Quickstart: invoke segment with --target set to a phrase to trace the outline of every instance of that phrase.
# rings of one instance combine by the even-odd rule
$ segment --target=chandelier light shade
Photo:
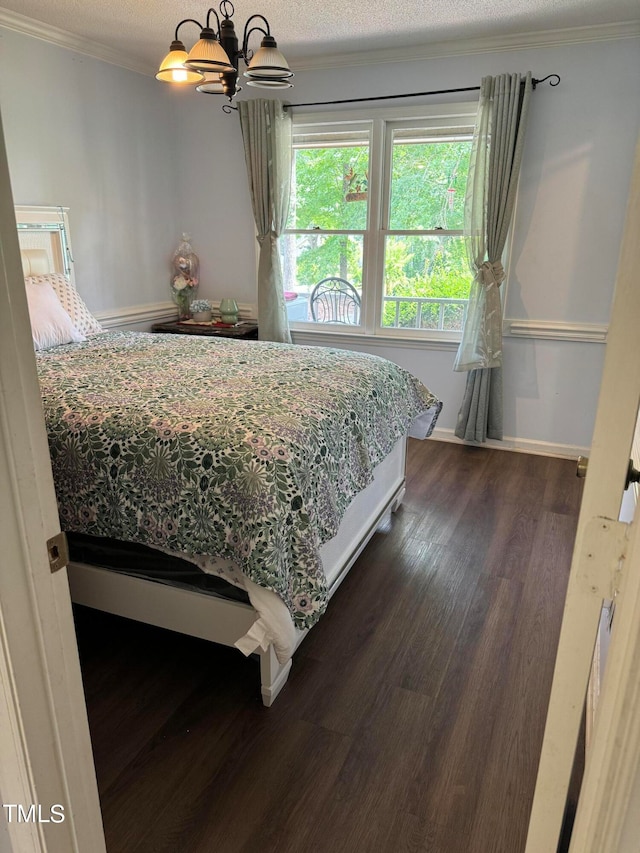
[[[203,72],[212,70],[221,71],[231,71],[235,68],[211,28],[207,27],[202,30],[200,39],[191,50],[185,62],[186,67],[193,70]]]
[[[204,26],[194,19],[184,19],[177,25],[169,53],[162,63],[155,78],[164,82],[197,84],[196,91],[207,94],[224,94],[230,103],[241,89],[238,83],[239,60],[243,60],[247,68],[244,74],[248,86],[269,89],[282,89],[292,87],[291,79],[294,75],[271,33],[269,24],[264,16],[257,14],[250,16],[244,27],[242,45],[238,40],[232,19],[235,9],[230,0],[222,0],[219,7],[221,19],[214,8],[209,8]],[[200,38],[188,53],[179,37],[179,29],[188,22],[200,28]],[[262,40],[258,49],[254,52],[249,46],[250,39],[255,32],[262,33]],[[217,27],[211,27],[211,16],[215,17]]]
[[[243,75],[251,81],[247,85],[270,88],[276,87],[288,88],[294,85],[287,81],[293,76],[285,58],[278,48],[274,38],[266,34],[259,49],[253,56]]]
[[[169,52],[162,62],[156,75],[156,79],[166,82],[181,84],[191,83],[197,83],[203,80],[203,74],[197,71],[190,70],[185,65],[188,56],[184,44],[177,39],[172,42]]]
[[[197,92],[208,94],[224,94],[223,84],[220,73],[205,73],[201,82],[195,87]]]

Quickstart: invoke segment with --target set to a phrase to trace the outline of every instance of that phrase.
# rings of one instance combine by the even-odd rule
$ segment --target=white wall
[[[180,129],[174,125],[172,95],[152,79],[9,30],[0,29],[0,100],[15,204],[60,205],[69,206],[77,287],[93,311],[169,300],[169,260],[183,229],[175,202],[179,179],[178,164]]]
[[[168,299],[168,259],[182,230],[189,231],[201,260],[201,296],[216,299],[231,295],[246,303],[255,303],[256,254],[254,230],[238,118],[221,112],[222,98],[172,90],[149,78],[1,29],[0,92],[15,202],[70,205],[78,284],[94,311]],[[477,85],[483,75],[531,69],[536,78],[558,72],[563,80],[555,90],[544,84],[534,93],[522,170],[505,310],[506,318],[573,325],[607,323],[639,117],[640,63],[637,38],[339,69],[298,72],[289,97],[292,103]],[[602,343],[509,337],[505,339],[505,435],[526,449],[573,453],[590,445],[604,351]],[[452,435],[466,376],[452,373],[455,348],[400,347],[362,341],[348,346],[384,355],[408,367],[445,401],[439,435]]]

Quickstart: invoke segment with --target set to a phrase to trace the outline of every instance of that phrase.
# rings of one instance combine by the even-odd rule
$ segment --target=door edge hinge
[[[579,575],[589,587],[591,592],[605,598],[614,599],[619,592],[629,538],[630,523],[601,517],[594,517],[585,526],[582,551],[582,570]]]
[[[68,565],[69,559],[69,553],[66,535],[62,530],[59,533],[47,540],[47,551],[51,573],[54,573]]]

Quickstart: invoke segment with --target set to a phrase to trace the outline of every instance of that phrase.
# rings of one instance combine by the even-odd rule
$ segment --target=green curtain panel
[[[482,80],[465,200],[464,231],[468,260],[474,276],[470,292],[467,316],[453,370],[469,372],[464,398],[459,412],[455,435],[465,440],[483,442],[488,438],[503,439],[502,394],[502,312],[500,286],[506,275],[502,262],[502,256],[513,213],[517,185],[521,164],[525,130],[532,85],[531,72],[523,78],[520,74],[489,76]]]
[[[278,247],[278,238],[286,223],[289,205],[292,159],[292,120],[281,101],[256,99],[238,102],[239,115],[243,138],[246,165],[259,246],[258,283],[258,318],[260,339],[286,343],[291,343],[284,297],[281,265]]]

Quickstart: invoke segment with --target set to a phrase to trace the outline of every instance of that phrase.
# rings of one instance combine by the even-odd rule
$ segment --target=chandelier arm
[[[208,9],[206,21],[206,27],[210,29],[210,16],[212,12],[216,18],[217,24],[217,33],[218,39],[220,36],[220,20],[218,15],[215,9],[212,7]]]
[[[269,36],[271,35],[270,30],[270,26],[266,18],[259,14],[255,14],[250,16],[245,25],[244,30],[242,46],[243,55],[246,51],[248,46],[248,38],[251,32],[255,29],[257,29],[264,33],[264,35]],[[258,27],[250,27],[251,22],[255,19],[259,19],[263,21],[266,27],[266,31]]]
[[[190,22],[196,24],[202,31],[202,24],[194,19],[187,18],[179,22],[180,23],[176,26],[174,40],[177,41],[178,39],[178,32],[181,26],[186,23]]]
[[[254,31],[258,31],[262,33],[266,36],[270,35],[261,27],[255,26],[245,33],[244,41],[243,42],[242,55],[245,59],[245,60],[249,59],[249,53],[253,53],[249,49],[248,44],[249,38]]]

